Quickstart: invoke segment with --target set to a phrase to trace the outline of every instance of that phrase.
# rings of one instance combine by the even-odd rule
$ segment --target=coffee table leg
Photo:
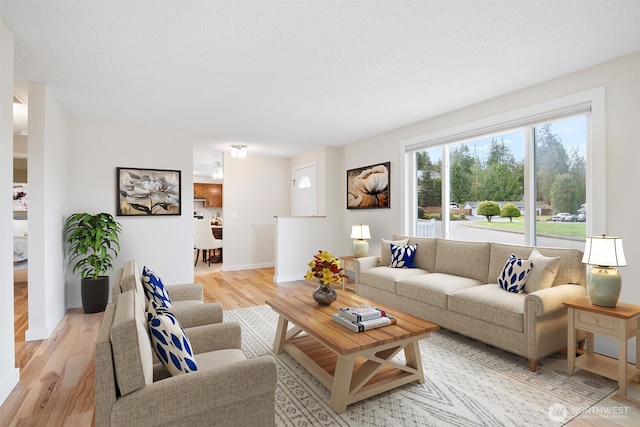
[[[421,358],[420,354],[419,341],[413,341],[405,346],[404,350],[406,361],[406,366],[417,369],[419,378],[417,382],[421,384],[424,382],[424,375]]]
[[[286,339],[288,324],[288,320],[281,315],[280,314],[278,321],[274,343],[273,351],[277,354],[281,354],[284,350],[284,346]]]
[[[339,414],[344,413],[347,407],[347,399],[349,394],[354,366],[354,360],[351,358],[347,358],[338,356],[336,363],[336,367],[333,379],[333,385],[331,391],[331,396],[330,405],[335,412]]]

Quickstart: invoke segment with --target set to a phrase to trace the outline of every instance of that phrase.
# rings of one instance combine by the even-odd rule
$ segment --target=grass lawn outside
[[[582,222],[564,222],[542,221],[538,220],[536,224],[537,235],[559,236],[581,238],[585,238],[586,234],[586,223]],[[493,217],[491,223],[485,220],[475,221],[467,224],[476,227],[481,227],[513,232],[524,233],[524,217],[513,218],[511,223],[508,218]]]

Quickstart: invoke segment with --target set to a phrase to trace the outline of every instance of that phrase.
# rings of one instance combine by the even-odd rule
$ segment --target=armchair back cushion
[[[142,311],[146,311],[148,302],[146,298],[142,281],[142,277],[140,269],[139,269],[135,260],[130,260],[125,263],[120,282],[120,292],[126,292],[132,290],[143,298],[138,299]]]
[[[152,349],[148,332],[147,321],[143,310],[139,309],[141,295],[133,291],[122,292],[117,297],[110,335],[116,381],[120,394],[124,396],[153,382],[153,360]]]

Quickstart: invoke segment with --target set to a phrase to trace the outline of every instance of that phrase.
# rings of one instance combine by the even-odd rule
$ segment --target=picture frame
[[[154,216],[181,215],[181,170],[173,170],[117,167],[117,216]]]
[[[390,162],[386,162],[348,170],[347,171],[347,209],[363,209],[390,208]]]

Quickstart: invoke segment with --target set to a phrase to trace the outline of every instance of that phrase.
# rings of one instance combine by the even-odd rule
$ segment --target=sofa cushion
[[[477,280],[483,283],[488,283],[489,260],[491,245],[487,242],[479,242],[459,241],[444,239],[437,239],[437,246],[434,272],[442,273],[470,278]],[[502,261],[502,266],[504,263],[505,257]],[[492,280],[495,280],[496,275]]]
[[[505,264],[501,273],[497,280],[501,288],[510,292],[520,293],[524,289],[528,274],[531,270],[532,261],[519,258],[514,254],[511,254],[509,258]]]
[[[549,257],[560,257],[560,265],[557,273],[553,281],[553,286],[561,284],[576,284],[585,285],[585,280],[586,270],[581,262],[582,258],[583,252],[577,249],[565,248],[557,248],[535,247],[538,252],[544,256]],[[500,273],[508,256],[513,253],[520,258],[525,259],[529,259],[533,247],[529,246],[502,244],[503,243],[491,243],[491,250],[489,280],[487,283],[491,283]]]
[[[448,296],[463,289],[476,286],[483,285],[483,283],[474,279],[440,273],[430,273],[416,276],[399,281],[396,286],[398,295],[402,296],[424,303],[439,307],[446,310],[448,306]]]
[[[385,266],[381,266],[368,269],[360,273],[360,277],[359,282],[378,289],[396,294],[396,282],[415,276],[427,274],[427,271],[417,268],[410,269],[392,268]]]
[[[532,268],[524,288],[525,293],[531,293],[543,289],[548,288],[552,286],[560,266],[560,257],[546,257],[535,249],[534,248],[529,256],[529,259],[532,263]]]
[[[127,291],[116,296],[114,315],[110,333],[110,337],[116,381],[122,397],[143,387],[153,381],[153,356],[144,311],[139,309],[140,305],[137,300],[141,297],[133,291]]]
[[[198,366],[198,371],[205,371],[220,368],[239,361],[246,360],[244,353],[241,349],[218,349],[220,350],[196,354],[194,356]],[[162,380],[171,376],[165,367],[160,363],[156,363],[154,366],[154,381]]]
[[[393,268],[416,268],[416,267],[413,261],[416,253],[417,244],[411,245],[396,245],[392,243],[390,244],[391,252],[391,260],[389,266]]]
[[[405,239],[391,240],[381,239],[381,248],[380,261],[380,265],[385,266],[389,266],[391,261],[391,249],[390,244],[401,245],[407,245],[409,239],[407,238]]]
[[[198,370],[198,366],[194,357],[192,348],[188,338],[184,330],[177,319],[170,311],[151,300],[149,304],[149,309],[147,314],[149,331],[150,331],[152,345],[156,354],[169,373],[173,376]]]
[[[164,286],[159,276],[148,268],[147,266],[144,266],[142,273],[142,281],[146,298],[150,301],[155,301],[160,306],[168,308],[171,308],[171,301],[169,295]]]
[[[437,238],[424,238],[410,237],[408,244],[417,244],[418,246],[414,260],[414,264],[419,268],[432,272],[435,270],[435,263],[437,243]]]
[[[448,309],[453,312],[459,313],[471,318],[482,320],[486,322],[511,329],[518,332],[524,332],[524,304],[526,293],[521,293],[505,292],[498,284],[488,284],[469,288],[451,294],[448,299]]]

